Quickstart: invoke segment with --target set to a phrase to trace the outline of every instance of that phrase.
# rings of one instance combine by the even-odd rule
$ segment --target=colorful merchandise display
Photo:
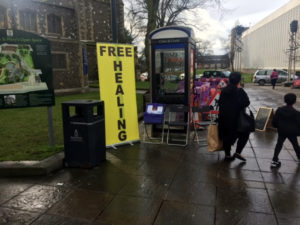
[[[215,80],[209,80],[204,82],[200,81],[195,81],[194,84],[194,91],[192,95],[191,96],[191,103],[190,107],[198,107],[200,108],[204,106],[211,106],[212,110],[211,109],[210,115],[214,116],[214,118],[217,118],[218,112],[218,102],[222,88],[226,87],[228,81],[224,79],[217,79],[219,80],[213,79]],[[201,115],[201,113],[194,113],[193,117],[196,122],[198,121],[211,119],[212,118],[208,118],[207,119],[208,115]]]

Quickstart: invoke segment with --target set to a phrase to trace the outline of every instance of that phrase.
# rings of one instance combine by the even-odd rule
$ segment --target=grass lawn
[[[62,118],[61,103],[67,101],[78,99],[99,99],[99,92],[91,92],[89,93],[56,97],[56,104],[53,108],[53,117],[55,141],[55,147],[50,149],[49,144],[48,131],[47,108],[45,107],[10,109],[0,110],[0,125],[1,123],[0,135],[1,139],[0,144],[0,161],[4,161],[11,160],[15,161],[20,160],[40,160],[52,155],[63,150],[63,141]],[[143,95],[137,95],[138,112],[142,112],[143,108]]]
[[[244,83],[252,83],[253,81],[252,82],[253,76],[253,74],[243,73],[242,72],[242,76],[244,80]]]
[[[136,81],[136,89],[145,90],[149,90],[150,88],[150,82],[148,81],[143,82],[141,81]]]

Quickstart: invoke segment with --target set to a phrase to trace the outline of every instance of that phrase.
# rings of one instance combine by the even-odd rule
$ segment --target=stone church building
[[[55,90],[62,89],[83,88],[88,86],[88,80],[97,80],[97,75],[96,42],[112,42],[111,9],[111,0],[0,0],[0,29],[14,29],[27,31],[41,36],[49,40],[51,44],[51,48],[53,72],[53,82]],[[117,0],[117,18],[119,38],[124,32],[124,6],[122,0]],[[83,61],[87,61],[87,70],[84,70]]]

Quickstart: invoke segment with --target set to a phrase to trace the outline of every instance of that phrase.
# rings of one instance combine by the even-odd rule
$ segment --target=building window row
[[[34,11],[26,10],[21,10],[20,9],[19,14],[20,27],[24,30],[34,32],[38,31],[37,30],[37,17],[35,12]],[[48,33],[53,34],[62,34],[62,19],[61,17],[54,14],[48,14],[47,17],[47,29]],[[0,28],[7,28],[7,19],[6,10],[5,8],[0,6]]]

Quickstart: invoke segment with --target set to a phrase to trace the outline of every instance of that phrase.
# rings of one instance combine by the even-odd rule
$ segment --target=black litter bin
[[[95,100],[76,100],[62,103],[63,124],[65,155],[64,164],[68,167],[83,167],[88,168],[99,165],[100,162],[106,160],[105,126],[104,115],[104,102]]]

